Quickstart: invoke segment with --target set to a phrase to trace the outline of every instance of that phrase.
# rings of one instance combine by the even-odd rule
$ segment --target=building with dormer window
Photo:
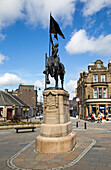
[[[103,114],[109,113],[109,117],[111,113],[111,62],[109,59],[108,68],[103,66],[103,62],[101,60],[97,60],[97,61],[93,63],[89,63],[88,67],[88,71],[85,72],[81,71],[79,81],[78,79],[77,86],[77,96],[79,99],[79,106],[82,106],[78,108],[79,113],[81,118],[86,119],[92,113],[98,114],[98,112],[100,112],[105,113]]]

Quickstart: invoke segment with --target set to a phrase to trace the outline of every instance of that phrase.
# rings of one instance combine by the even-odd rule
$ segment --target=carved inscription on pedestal
[[[49,109],[50,110],[55,109],[56,105],[56,96],[53,96],[51,93],[47,98],[47,105]]]
[[[50,93],[52,92],[48,93],[44,96],[44,103],[45,109],[49,110],[53,110],[54,111],[58,106],[58,95],[54,93]]]

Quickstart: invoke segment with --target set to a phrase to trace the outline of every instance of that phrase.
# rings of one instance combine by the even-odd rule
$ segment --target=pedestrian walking
[[[94,116],[92,113],[91,118],[91,122],[94,122],[95,121]]]
[[[104,114],[100,113],[100,123],[102,123],[102,115]]]

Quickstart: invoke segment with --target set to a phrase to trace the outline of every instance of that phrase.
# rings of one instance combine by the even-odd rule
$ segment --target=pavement
[[[14,129],[6,130],[0,130],[0,170],[9,170],[13,169],[18,170],[31,170],[44,169],[57,170],[61,169],[72,170],[74,169],[79,170],[111,170],[111,122],[109,121],[105,121],[101,123],[93,122],[87,122],[82,120],[74,119],[76,118],[71,118],[73,129],[73,131],[75,131],[77,135],[76,140],[77,142],[75,146],[72,151],[66,153],[56,154],[47,154],[37,153],[35,150],[35,143],[36,135],[37,137],[40,133],[40,128],[36,128],[35,132],[28,131],[24,131],[17,134]],[[78,121],[78,128],[76,127],[77,123]],[[85,127],[85,122],[86,124],[86,130]]]

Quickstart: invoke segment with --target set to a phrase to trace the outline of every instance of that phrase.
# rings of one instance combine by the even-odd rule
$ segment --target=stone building
[[[79,98],[75,97],[73,99],[73,115],[75,118],[78,114],[78,99]]]
[[[17,96],[28,105],[34,108],[36,107],[37,99],[37,93],[35,89],[34,91],[34,85],[19,85],[18,94]]]
[[[9,95],[13,95],[13,96],[18,98],[19,100],[23,102],[27,105],[29,106],[29,108],[25,107],[27,108],[24,107],[23,109],[24,113],[23,111],[23,117],[30,116],[28,117],[34,116],[36,115],[37,109],[37,90],[34,89],[34,85],[22,85],[20,84],[18,89],[14,90],[16,91],[11,90],[13,91],[8,91],[8,89],[5,89],[5,92],[11,94]]]
[[[12,94],[17,96],[18,98],[24,102],[29,106],[30,106],[30,115],[28,116],[32,116],[35,115],[37,110],[36,111],[37,105],[37,90],[34,89],[34,85],[22,85],[20,84],[18,89],[14,91],[12,91]]]
[[[105,113],[103,114],[109,113],[109,117],[111,113],[111,61],[109,61],[108,66],[108,68],[103,66],[103,62],[101,60],[97,60],[97,61],[93,63],[89,63],[88,67],[88,71],[85,72],[81,71],[79,81],[78,79],[77,86],[77,96],[79,99],[79,105],[78,110],[80,117],[84,119],[86,118],[92,113],[98,114],[98,112],[100,112]]]
[[[73,100],[69,100],[69,110],[70,116],[74,116],[73,113]]]
[[[18,115],[18,116],[22,117],[24,110],[23,112],[24,108],[30,109],[29,108],[29,106],[27,105],[22,101],[18,98],[10,94],[11,93],[4,92],[0,90],[0,120],[7,120],[11,119],[14,115]]]

